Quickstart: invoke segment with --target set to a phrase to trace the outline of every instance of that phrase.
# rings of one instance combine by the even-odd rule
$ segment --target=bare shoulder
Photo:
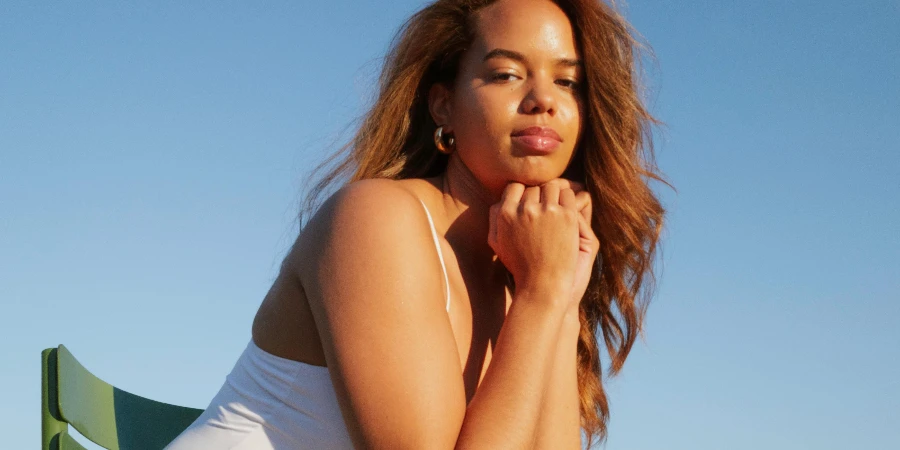
[[[415,235],[417,229],[427,225],[422,206],[414,190],[406,182],[384,179],[371,179],[358,181],[345,186],[329,198],[318,210],[301,233],[297,250],[302,261],[296,261],[301,265],[315,261],[325,243],[337,239],[352,239],[364,236],[368,239],[380,237],[389,239],[393,236],[399,236],[399,232]]]
[[[399,218],[409,213],[419,217],[422,213],[422,203],[431,204],[440,192],[429,180],[417,179],[393,180],[387,179],[369,179],[355,182],[348,185],[333,195],[323,208],[327,214],[333,212],[340,214],[365,215],[374,213],[383,219],[397,216]],[[327,207],[332,205],[333,209]]]
[[[331,267],[340,268],[340,278],[354,277],[356,270],[370,271],[391,265],[407,274],[421,274],[427,281],[435,274],[441,274],[440,261],[435,250],[431,230],[423,204],[436,205],[435,188],[424,180],[369,179],[350,183],[331,196],[314,215],[301,233],[290,257],[291,264],[299,275],[302,284],[308,288],[322,280],[323,271]],[[441,278],[433,285],[442,298]],[[331,273],[327,278],[333,279],[339,274]]]
[[[363,219],[373,216],[383,222],[387,219],[401,219],[410,214],[421,215],[421,204],[407,180],[369,179],[352,183],[335,193],[323,209],[326,214],[332,213],[334,219]]]

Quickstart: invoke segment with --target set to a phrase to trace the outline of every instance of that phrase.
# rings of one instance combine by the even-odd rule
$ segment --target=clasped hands
[[[577,305],[583,296],[588,284],[599,247],[599,242],[591,227],[592,209],[591,197],[581,184],[565,179],[559,178],[539,186],[527,186],[521,183],[514,182],[507,185],[499,202],[491,206],[490,213],[488,243],[514,278],[516,290],[524,288],[567,295],[568,304]]]

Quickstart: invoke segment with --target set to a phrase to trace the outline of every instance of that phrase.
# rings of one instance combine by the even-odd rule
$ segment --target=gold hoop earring
[[[455,145],[455,138],[451,135],[447,135],[447,144],[444,143],[443,134],[443,126],[438,126],[434,133],[434,139],[435,145],[440,152],[448,155],[452,153],[454,149]]]

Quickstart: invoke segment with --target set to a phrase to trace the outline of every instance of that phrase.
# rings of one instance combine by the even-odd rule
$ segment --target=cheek
[[[565,136],[573,141],[577,141],[580,136],[582,125],[583,111],[581,103],[574,99],[566,102],[560,110],[560,122],[565,124],[567,136]]]
[[[459,138],[467,145],[478,147],[487,145],[494,147],[498,144],[506,141],[511,130],[512,120],[516,114],[518,105],[505,90],[493,89],[473,89],[467,95],[459,99],[458,105],[463,108],[455,108],[455,115],[460,118],[458,129]]]

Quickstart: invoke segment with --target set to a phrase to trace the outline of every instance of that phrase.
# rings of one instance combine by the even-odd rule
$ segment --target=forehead
[[[476,35],[472,51],[482,56],[495,49],[499,48],[516,51],[530,57],[569,58],[578,58],[574,35],[570,21],[563,11],[554,3],[548,0],[500,0],[478,11],[475,22]]]

